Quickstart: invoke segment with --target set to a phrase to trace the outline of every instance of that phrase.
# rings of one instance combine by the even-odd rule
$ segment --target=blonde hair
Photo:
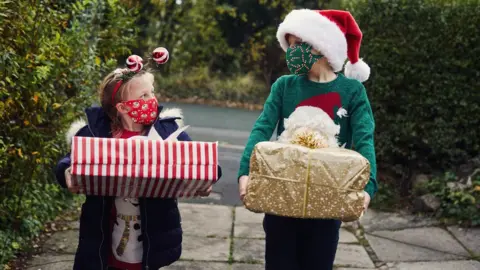
[[[132,72],[127,69],[117,69],[106,76],[103,80],[99,87],[98,92],[102,107],[109,117],[111,121],[111,129],[113,137],[116,137],[120,133],[122,129],[122,125],[120,120],[116,106],[120,102],[124,101],[126,95],[130,89],[129,85],[133,78],[137,78],[146,75],[153,81],[154,79],[154,75],[147,70],[142,70],[137,73],[125,82],[122,83],[118,90],[112,98],[112,95],[115,87],[118,82],[122,79],[122,75],[128,72]]]

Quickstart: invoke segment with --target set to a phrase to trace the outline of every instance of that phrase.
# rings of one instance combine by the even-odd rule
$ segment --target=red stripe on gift
[[[181,192],[177,193],[176,197],[184,197],[188,192],[191,186],[191,181],[189,181],[189,142],[186,142],[182,143],[182,154],[183,158],[182,169],[182,185],[180,189]]]
[[[175,175],[173,179],[172,186],[170,192],[168,193],[170,198],[176,196],[176,195],[178,191],[182,186],[182,166],[183,162],[182,155],[182,143],[175,142],[173,147],[177,151],[174,151],[174,161],[175,163],[173,169],[175,173]]]
[[[156,150],[156,146],[153,142],[149,140],[148,143],[148,148],[152,150],[149,153],[149,158],[148,160],[152,162],[152,163],[151,167],[149,162],[146,166],[148,171],[148,174],[147,179],[145,187],[144,196],[146,197],[150,196],[149,193],[149,188],[152,183],[153,179],[152,179],[156,169],[156,163],[158,152],[159,151],[154,151]],[[153,147],[155,147],[155,150],[154,149]]]
[[[92,162],[90,164],[90,169],[91,179],[90,177],[91,184],[91,188],[94,195],[98,195],[100,187],[99,188],[98,173],[99,173],[97,163],[98,165],[98,152],[97,154],[98,148],[98,138],[94,138],[92,139],[91,140],[91,149],[90,153]]]
[[[158,194],[162,184],[164,175],[164,171],[162,165],[166,161],[165,154],[168,149],[165,149],[165,145],[162,142],[156,141],[157,151],[157,157],[159,157],[159,160],[157,160],[158,165],[157,166],[155,172],[156,178],[155,176],[153,180],[152,178],[153,183],[153,187],[150,193],[151,193],[151,197],[158,197]]]
[[[161,184],[159,180],[162,176],[163,171],[162,170],[161,165],[165,159],[164,156],[165,150],[161,142],[156,141],[157,151],[157,157],[160,159],[157,161],[158,165],[155,169],[155,177],[151,180],[154,180],[152,189],[150,193],[150,197],[157,197],[157,194]]]
[[[99,154],[98,152],[99,158],[99,169],[101,169],[101,172],[99,176],[101,180],[101,188],[100,193],[101,195],[105,195],[107,194],[106,185],[106,180],[105,176],[107,168],[104,160],[105,158],[103,154],[105,151],[106,145],[104,139],[100,139],[99,142]]]
[[[86,143],[85,137],[81,137],[80,143],[81,151],[79,158],[79,163],[83,165],[81,165],[80,175],[81,175],[79,179],[80,183],[79,183],[85,192],[86,190],[86,183],[87,177],[85,176],[86,170],[85,161]]]
[[[217,161],[218,163],[217,156],[218,154],[217,143],[214,143],[213,146],[213,180],[216,181],[218,180],[218,166]]]
[[[145,187],[145,183],[146,179],[144,177],[145,171],[144,171],[146,167],[145,162],[146,158],[148,161],[148,152],[149,150],[148,145],[148,141],[141,141],[140,143],[140,147],[139,164],[137,164],[139,170],[137,183],[138,185],[136,189],[135,197],[137,197],[138,198]],[[146,143],[147,147],[144,146],[144,143]],[[143,156],[140,155],[143,153]]]
[[[119,170],[118,162],[119,160],[119,151],[120,147],[117,140],[113,141],[112,139],[113,152],[115,156],[113,158],[113,169],[114,173],[113,182],[111,182],[111,185],[113,185],[113,192],[112,196],[116,196],[118,192]]]
[[[127,144],[129,140],[124,139],[126,140],[123,140],[123,150],[124,148],[123,157],[123,163],[122,168],[123,166],[123,171],[121,185],[121,192],[120,196],[126,196],[128,188],[127,185],[128,170],[132,168],[129,168],[129,167],[131,155],[129,151],[131,151],[131,145]]]
[[[130,197],[131,197],[134,191],[137,173],[137,157],[138,159],[137,152],[137,145],[136,140],[130,139],[129,138],[127,145],[130,152],[128,154],[129,161],[128,162],[127,172],[126,183],[125,192],[125,196]]]
[[[117,190],[116,187],[116,181],[118,180],[117,176],[118,174],[118,170],[114,163],[116,156],[118,152],[116,152],[116,145],[113,140],[109,140],[109,145],[108,150],[110,154],[109,156],[108,154],[109,161],[111,165],[110,166],[109,176],[111,177],[109,181],[108,182],[110,194],[110,196],[115,196]]]
[[[191,180],[193,177],[192,165],[193,163],[194,158],[193,157],[193,143],[191,142],[186,142],[187,144],[187,149],[188,147],[186,158],[186,167],[187,173],[186,178],[189,179],[189,183],[187,187],[187,191],[185,195],[184,193],[183,196],[190,197],[192,192],[192,190],[195,184],[195,181]]]
[[[134,190],[135,192],[133,193],[134,197],[138,197],[138,196],[141,186],[143,179],[143,175],[142,173],[143,169],[142,164],[143,166],[142,159],[143,161],[142,151],[144,147],[143,146],[143,141],[137,140],[135,140],[137,145],[136,150],[137,148],[137,164],[135,164],[136,172],[136,178],[134,186]]]
[[[201,183],[198,179],[199,179],[200,173],[199,162],[201,161],[201,157],[200,148],[201,148],[200,144],[196,142],[193,146],[192,157],[192,176],[195,180],[195,182],[191,191],[192,196],[194,195],[199,188]]]
[[[202,143],[201,148],[201,165],[200,169],[201,173],[201,182],[202,184],[199,190],[203,191],[206,190],[206,189],[208,185],[208,171],[206,167],[207,162],[208,158],[208,143]]]
[[[160,196],[164,199],[167,195],[172,182],[173,174],[174,173],[172,168],[174,163],[174,161],[173,157],[175,153],[174,154],[173,143],[171,142],[166,142],[166,145],[164,145],[166,149],[166,153],[165,157],[167,158],[166,164],[164,167],[164,180],[162,184],[162,186],[160,190]]]
[[[120,197],[123,191],[124,184],[123,181],[126,167],[125,166],[125,159],[124,159],[126,151],[126,145],[119,142],[124,140],[118,140],[117,142],[118,144],[119,152],[117,152],[119,163],[115,165],[118,167],[118,172],[117,176],[118,176],[116,183],[117,188],[116,197]]]
[[[94,192],[94,184],[95,186],[93,171],[92,163],[94,163],[94,157],[93,153],[94,149],[94,143],[93,139],[89,138],[88,140],[87,138],[87,160],[88,164],[87,171],[88,179],[87,186],[88,190],[88,194],[92,194],[95,195]]]
[[[78,155],[82,153],[79,152],[82,151],[78,148],[79,146],[79,138],[77,137],[73,137],[74,141],[74,145],[72,149],[73,166],[72,167],[72,176],[74,176],[74,179],[73,179],[72,178],[72,183],[70,183],[77,187],[80,183],[80,181],[78,175],[79,158]],[[73,183],[74,181],[73,180],[76,182],[75,184]]]

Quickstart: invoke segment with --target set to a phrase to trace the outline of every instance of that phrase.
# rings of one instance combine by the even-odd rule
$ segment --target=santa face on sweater
[[[142,241],[139,204],[137,199],[133,199],[115,198],[116,220],[112,234],[112,252],[116,259],[123,262],[132,263],[140,263],[142,260]]]

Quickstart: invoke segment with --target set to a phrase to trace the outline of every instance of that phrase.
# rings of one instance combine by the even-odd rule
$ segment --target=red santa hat
[[[370,68],[363,60],[359,58],[359,52],[362,39],[362,33],[352,15],[348,11],[332,10],[316,10],[303,9],[291,11],[280,25],[277,31],[277,39],[285,52],[289,46],[287,39],[287,34],[292,34],[302,39],[303,42],[307,42],[326,57],[335,72],[341,71],[347,57],[349,60],[345,66],[345,75],[350,78],[356,79],[362,82],[367,80],[370,74]]]

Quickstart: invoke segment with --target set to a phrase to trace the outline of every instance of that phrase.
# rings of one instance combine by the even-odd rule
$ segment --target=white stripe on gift
[[[133,163],[133,150],[132,141],[134,140],[126,140],[127,142],[127,167],[125,181],[125,190],[123,195],[122,193],[122,196],[129,197],[130,191],[130,185],[132,174],[132,166],[131,166]]]
[[[140,152],[141,148],[141,143],[142,145],[143,140],[135,140],[136,150],[136,154],[135,171],[135,176],[134,183],[132,191],[132,196],[135,196],[139,187],[139,181],[141,184],[142,179],[140,179],[140,171],[142,170],[141,165],[141,155],[142,153]],[[146,149],[143,150],[147,153]]]
[[[123,174],[123,169],[119,166],[118,173],[117,189],[116,196],[119,197],[121,196],[121,186]],[[119,159],[119,163],[118,165],[120,165],[124,163],[123,161],[124,153],[124,146],[117,141],[117,143],[119,143],[119,154],[118,152]]]
[[[148,178],[148,164],[147,164],[149,160],[149,153],[151,149],[148,146],[149,141],[148,140],[144,140],[143,143],[144,154],[144,158],[143,163],[144,161],[143,168],[143,176],[141,180],[141,185],[139,193],[139,196],[143,197],[145,196],[144,192],[145,192],[146,183]]]
[[[82,140],[80,137],[76,137],[77,143],[77,157],[76,155],[77,162],[77,166],[76,170],[77,170],[78,177],[76,177],[77,183],[77,187],[81,187],[82,183],[82,178],[84,178],[82,174],[81,176],[81,172],[82,164],[81,166],[82,160],[82,154],[83,156],[82,149]]]
[[[190,159],[190,154],[191,154],[189,149],[192,144],[191,142],[185,142],[184,148],[185,150],[184,161],[184,173],[185,179],[189,179],[190,180],[185,180],[183,181],[187,181],[187,185],[186,185],[184,190],[183,197],[187,197],[186,198],[190,197],[190,192],[193,187],[194,182],[196,181],[191,180],[191,175],[189,175],[189,171],[190,165],[189,167]],[[180,189],[178,193],[177,192],[177,197],[180,196]]]
[[[201,158],[200,165],[201,163],[200,170],[200,179],[202,179],[198,181],[202,181],[202,184],[199,190],[203,191],[205,189],[206,183],[205,179],[206,177],[205,165],[206,159],[205,146],[203,142],[200,143],[201,147],[200,150],[201,154]]]
[[[153,186],[156,181],[157,163],[157,148],[158,142],[152,142],[153,147],[152,148],[152,164],[151,169],[152,173],[151,174],[151,178],[149,186],[147,192],[147,197],[152,197],[152,192]]]
[[[92,193],[90,185],[90,174],[91,176],[90,170],[90,166],[86,165],[85,168],[85,172],[86,190],[87,194],[92,194]],[[86,147],[85,156],[87,163],[90,159],[91,161],[91,140],[87,139],[85,142]]]
[[[168,143],[167,141],[168,151],[168,165],[165,167],[163,167],[168,169],[168,172],[167,179],[164,179],[167,181],[166,184],[161,192],[161,196],[163,199],[167,195],[167,191],[168,191],[172,182],[173,174],[173,169],[172,171],[173,165],[173,145],[171,141],[169,141]]]
[[[109,142],[110,142],[108,146],[107,151],[111,151],[110,152],[111,159],[110,172],[108,176],[114,176],[115,174],[115,160],[116,156],[115,147],[115,142],[110,140]],[[109,194],[110,196],[114,196],[114,184],[115,184],[111,178],[109,181]]]
[[[105,160],[107,157],[108,156],[102,155],[102,160],[103,162],[102,167],[101,180],[102,184],[101,193],[103,195],[109,195],[107,194],[106,185],[106,180],[107,166],[104,164],[106,163]],[[107,153],[107,142],[105,139],[101,139],[102,141],[102,153]]]
[[[179,143],[175,143],[174,146],[176,146],[176,150],[177,152],[175,165],[174,167],[176,171],[176,177],[175,177],[173,185],[169,193],[170,198],[177,194],[176,192],[177,188],[180,190],[182,189],[183,182],[180,178],[181,173],[182,161],[183,159],[181,149],[181,144]]]
[[[94,162],[93,167],[93,178],[94,188],[93,186],[94,191],[93,191],[95,195],[98,195],[99,194],[98,180],[98,175],[99,171],[98,171],[99,157],[98,149],[99,147],[99,142],[98,138],[94,138],[93,141],[94,149],[93,157]]]

